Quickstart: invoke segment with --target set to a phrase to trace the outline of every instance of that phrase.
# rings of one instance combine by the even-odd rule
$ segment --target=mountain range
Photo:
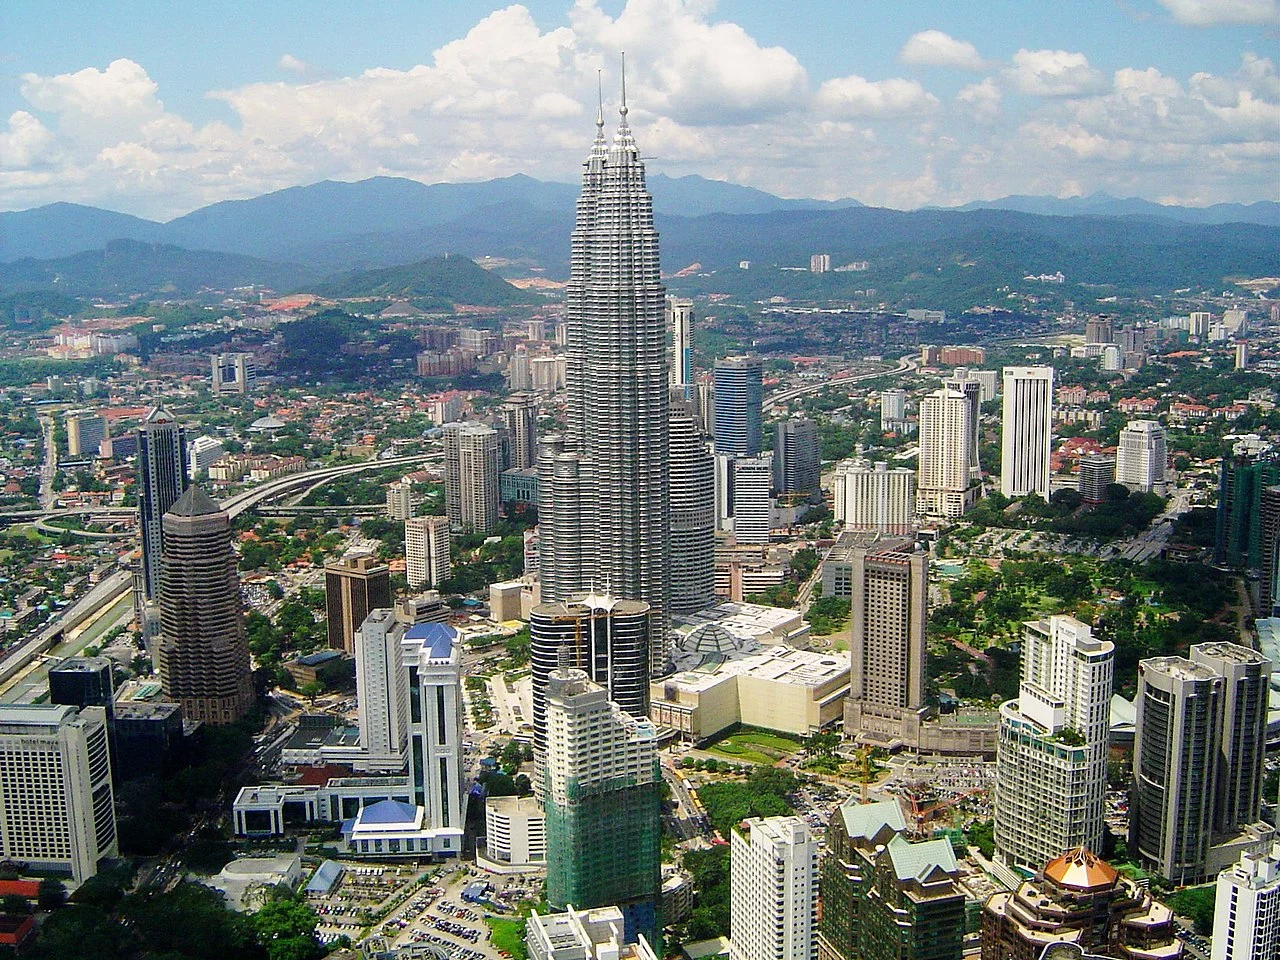
[[[353,183],[326,181],[243,200],[215,203],[166,223],[60,202],[26,211],[0,213],[0,292],[49,288],[76,294],[182,292],[257,283],[285,291],[331,283],[352,272],[401,266],[449,253],[503,259],[499,274],[565,277],[577,186],[517,176],[477,183],[427,185],[413,180],[379,177]],[[1013,197],[956,208],[901,211],[864,206],[856,201],[788,200],[755,189],[694,176],[674,178],[650,176],[665,271],[673,272],[697,261],[707,270],[735,267],[741,260],[780,265],[807,265],[811,252],[830,253],[833,266],[859,259],[913,265],[916,252],[950,259],[981,257],[987,246],[1001,251],[1001,276],[1017,280],[1022,274],[1061,271],[1082,282],[1172,286],[1219,283],[1227,275],[1280,273],[1280,203],[1183,208],[1096,194],[1086,198]],[[372,287],[423,291],[430,278],[394,274],[369,281]]]

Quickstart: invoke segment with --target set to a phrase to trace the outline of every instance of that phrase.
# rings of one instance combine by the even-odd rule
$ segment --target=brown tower
[[[324,569],[325,577],[327,635],[329,647],[354,654],[354,636],[366,617],[375,609],[392,607],[389,567],[372,556],[346,557],[334,563],[327,564]]]
[[[189,487],[163,517],[163,562],[161,576],[161,635],[156,654],[165,698],[181,704],[186,718],[216,724],[232,723],[242,718],[253,705],[253,686],[228,515],[199,487]]]

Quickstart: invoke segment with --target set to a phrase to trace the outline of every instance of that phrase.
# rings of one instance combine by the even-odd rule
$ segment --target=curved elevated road
[[[777,405],[807,394],[816,393],[831,387],[853,384],[886,377],[896,376],[915,371],[919,366],[918,355],[908,355],[901,358],[897,366],[891,369],[837,378],[788,389],[770,396],[762,403],[762,411],[768,413]]]
[[[132,576],[128,571],[117,570],[110,574],[31,638],[0,660],[0,685],[6,684],[40,656],[55,646],[66,634],[101,610],[114,604],[131,588]],[[348,474],[400,466],[408,466],[444,457],[440,451],[430,453],[366,461],[306,471],[272,480],[235,495],[221,504],[233,518],[267,500],[319,481]],[[136,508],[124,507],[89,508],[91,507],[0,512],[0,524],[29,521],[41,521],[46,517],[82,514],[113,514],[136,515]]]

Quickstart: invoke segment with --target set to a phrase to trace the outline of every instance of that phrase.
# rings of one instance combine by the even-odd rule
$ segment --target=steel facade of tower
[[[597,117],[597,137],[587,161],[571,244],[571,272],[566,291],[566,377],[569,399],[566,437],[539,452],[542,600],[562,600],[572,593],[598,588],[651,607],[650,665],[658,673],[665,665],[670,596],[670,520],[668,446],[668,340],[665,291],[660,281],[658,243],[643,164],[628,124],[624,94],[619,127],[611,147],[605,143],[603,116]]]
[[[165,541],[160,600],[162,630],[156,653],[164,698],[181,704],[185,718],[213,724],[228,724],[241,720],[254,703],[253,683],[228,514],[198,487],[189,488],[164,516]]]
[[[716,603],[714,559],[715,527],[714,458],[707,448],[688,404],[673,404],[670,423],[671,557],[671,611],[675,614],[691,614]]]
[[[763,367],[759,357],[739,356],[716,359],[713,371],[715,401],[713,434],[716,453],[744,456],[756,456],[761,452],[762,432]]]
[[[145,596],[148,600],[156,599],[160,590],[161,562],[163,543],[162,518],[188,487],[188,467],[185,431],[165,409],[156,406],[147,414],[138,431],[140,537],[142,550],[142,583]]]
[[[534,741],[535,753],[540,761],[546,746],[545,707],[549,677],[562,664],[584,671],[590,679],[607,690],[611,700],[636,719],[646,718],[649,709],[648,648],[650,608],[644,603],[605,596],[587,595],[566,601],[538,604],[530,612],[530,628]]]

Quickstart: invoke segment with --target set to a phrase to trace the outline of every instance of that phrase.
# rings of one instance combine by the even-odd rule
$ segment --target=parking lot
[[[433,945],[447,949],[455,960],[484,960],[501,956],[490,942],[490,929],[484,921],[486,915],[515,916],[520,901],[537,896],[541,879],[524,876],[501,877],[488,875],[470,868],[461,868],[441,873],[396,904],[375,930],[392,948],[416,944]],[[484,903],[468,903],[463,900],[463,891],[479,878],[488,881],[491,886]]]

